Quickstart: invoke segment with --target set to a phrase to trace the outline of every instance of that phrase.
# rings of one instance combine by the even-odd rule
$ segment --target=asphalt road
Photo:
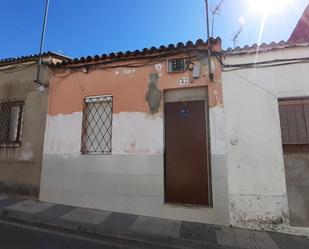
[[[132,241],[129,245],[126,240],[121,240],[118,238],[105,240],[101,235],[91,235],[80,232],[76,232],[67,230],[51,228],[46,226],[34,226],[27,224],[14,222],[10,220],[6,220],[0,219],[0,249],[165,249],[178,248],[172,245],[171,246],[154,244],[140,244],[136,245]],[[215,244],[194,248],[221,249],[237,249],[234,247],[228,247],[216,245]],[[303,249],[308,249],[308,247],[287,247],[287,249],[292,248]],[[186,246],[180,246],[179,248],[186,248]]]
[[[107,242],[101,240],[75,234],[58,231],[43,228],[34,227],[27,225],[4,221],[0,220],[0,248],[3,249],[100,249],[125,249],[129,248]]]

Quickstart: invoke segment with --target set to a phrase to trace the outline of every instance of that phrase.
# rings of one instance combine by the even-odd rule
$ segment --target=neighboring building
[[[234,226],[271,229],[293,233],[308,234],[309,220],[309,112],[309,86],[308,82],[309,74],[309,36],[308,29],[309,8],[308,6],[295,28],[288,42],[283,42],[249,46],[243,48],[229,49],[225,52],[223,63],[222,83],[225,118],[228,182],[230,217],[230,223]]]
[[[45,122],[47,110],[48,88],[42,91],[34,81],[36,77],[38,55],[0,60],[0,192],[38,197],[39,191],[42,158],[43,140],[45,128]],[[50,70],[48,65],[68,58],[51,52],[43,53],[43,63],[41,75],[42,82],[49,84]]]
[[[263,44],[259,47],[255,46],[227,50],[223,68],[222,78],[226,133],[229,202],[231,223],[234,226],[283,230],[290,232],[295,232],[299,229],[292,227],[309,227],[309,221],[309,128],[309,86],[308,82],[309,74],[309,43],[294,44],[283,42],[278,43]],[[300,229],[300,233],[305,233],[305,229]]]
[[[305,42],[309,40],[309,5],[308,5],[299,21],[296,26],[289,39],[288,42],[292,43],[299,42],[297,43],[304,42]]]
[[[195,43],[178,44],[132,52],[120,53],[76,59],[55,65],[51,81],[49,103],[43,160],[43,168],[41,181],[40,200],[84,207],[143,215],[218,224],[229,224],[226,160],[225,153],[224,118],[221,88],[221,66],[217,58],[220,54],[221,39],[210,39],[210,45],[212,49],[211,68],[214,77],[213,81],[209,80],[207,52],[207,44],[200,40]]]

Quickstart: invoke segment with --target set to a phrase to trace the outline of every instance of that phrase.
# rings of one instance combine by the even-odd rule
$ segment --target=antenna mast
[[[212,82],[214,77],[214,76],[211,70],[211,54],[210,39],[209,22],[209,13],[208,4],[208,0],[205,0],[206,8],[206,18],[207,34],[207,45],[208,61],[208,68],[209,78]]]
[[[212,12],[212,25],[211,23],[212,27],[211,35],[213,38],[214,32],[214,19],[215,15],[220,15],[220,14],[224,0],[221,0],[215,7]]]
[[[236,45],[237,39],[242,31],[243,31],[243,27],[241,26],[238,31],[237,31],[233,37],[232,42],[233,40],[234,47],[235,49]]]

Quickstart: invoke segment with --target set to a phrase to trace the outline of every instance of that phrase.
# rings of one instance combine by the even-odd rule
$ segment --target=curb
[[[229,247],[210,242],[189,240],[179,238],[167,237],[144,234],[130,232],[124,233],[117,233],[109,231],[105,229],[99,229],[94,225],[76,222],[70,222],[62,220],[58,218],[50,220],[49,217],[38,217],[39,215],[35,214],[31,214],[24,212],[19,211],[11,210],[4,208],[1,215],[5,220],[16,222],[21,222],[25,223],[29,225],[34,225],[41,226],[46,228],[61,229],[68,232],[70,231],[81,232],[90,235],[100,236],[100,239],[108,241],[116,242],[123,245],[128,246],[137,246],[143,248],[147,247],[148,248],[185,249],[214,248],[212,249],[235,249],[235,247]]]

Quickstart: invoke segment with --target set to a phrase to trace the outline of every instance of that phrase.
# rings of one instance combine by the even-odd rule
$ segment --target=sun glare
[[[293,0],[249,0],[249,4],[250,8],[251,11],[256,13],[265,15],[279,13],[277,12],[282,12],[285,8],[292,4]]]

